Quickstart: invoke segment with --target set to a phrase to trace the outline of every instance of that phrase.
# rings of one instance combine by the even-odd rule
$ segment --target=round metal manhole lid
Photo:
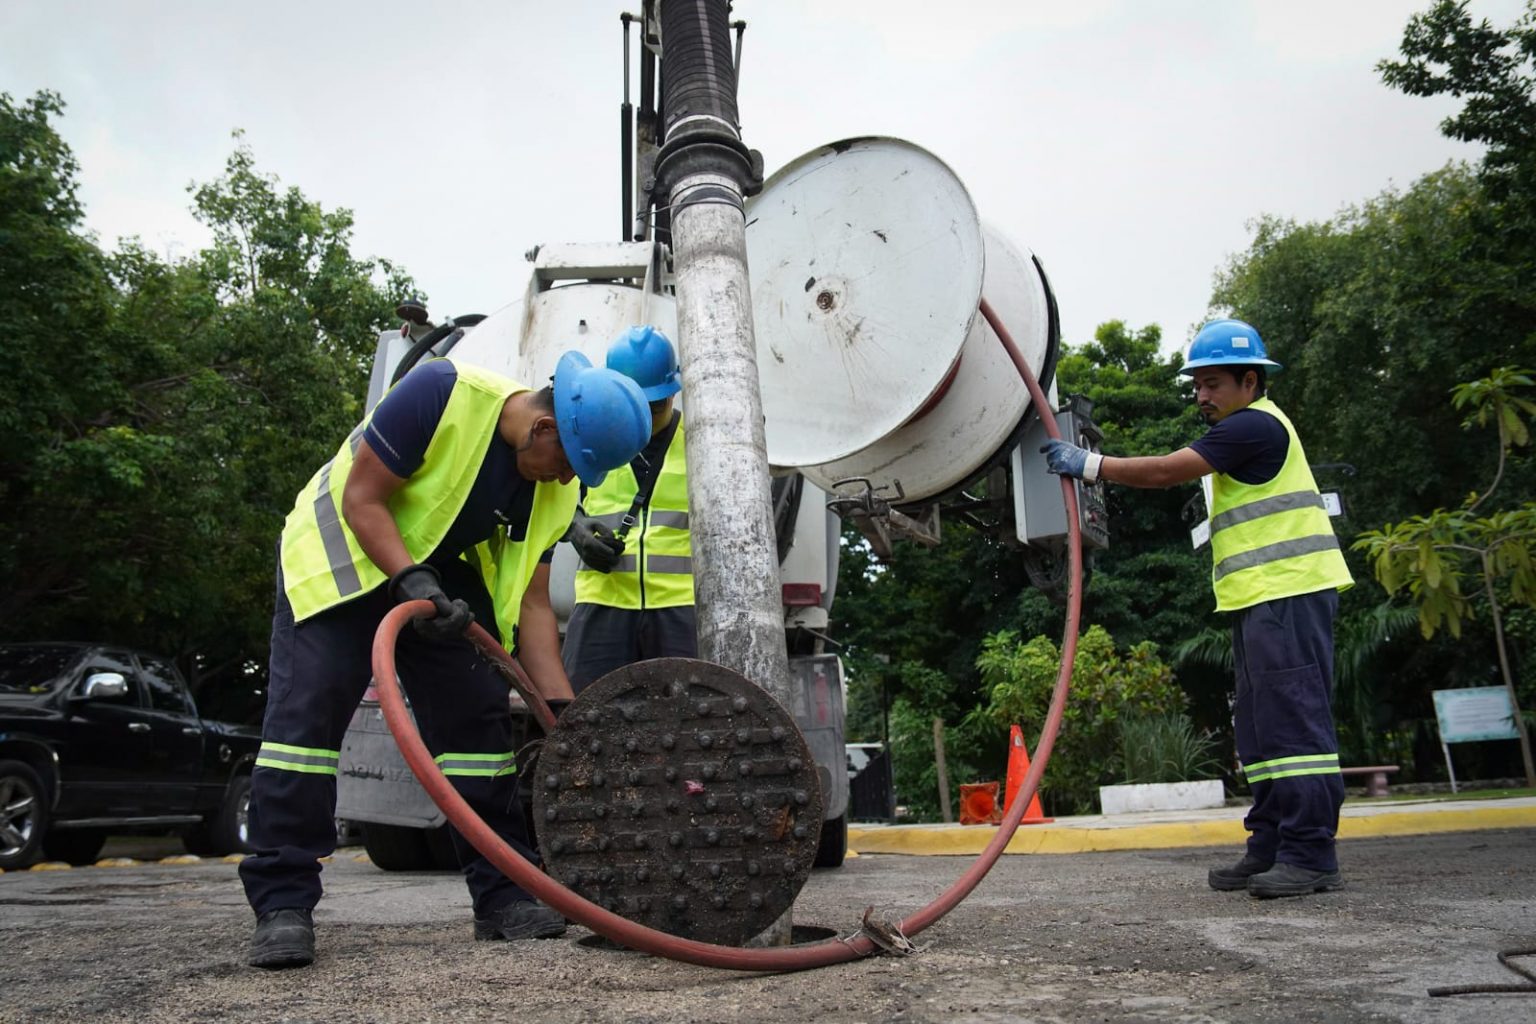
[[[590,685],[567,709],[541,751],[534,779],[534,810],[541,854],[549,872],[565,886],[614,913],[661,931],[699,941],[738,946],[769,927],[790,908],[809,875],[819,841],[823,807],[816,766],[794,720],[772,696],[736,672],[708,662],[673,657],[640,662],[612,672]]]

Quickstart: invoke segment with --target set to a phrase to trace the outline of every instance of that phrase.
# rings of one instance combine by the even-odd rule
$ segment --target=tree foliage
[[[1172,669],[1159,657],[1157,644],[1145,640],[1119,652],[1112,636],[1100,626],[1092,626],[1080,637],[1073,664],[1072,685],[1042,788],[1043,796],[1075,813],[1090,813],[1095,803],[1098,786],[1122,781],[1124,768],[1120,726],[1122,719],[1155,717],[1183,711],[1188,700],[1174,680]],[[976,715],[1005,730],[1012,724],[1020,724],[1032,744],[1044,726],[1062,655],[1056,644],[1043,634],[1024,642],[1015,630],[1002,630],[985,638],[977,663],[987,689],[987,703]]]
[[[190,259],[165,260],[133,239],[106,253],[83,228],[72,156],[50,122],[64,110],[58,97],[44,92],[25,104],[0,96],[0,284],[14,304],[13,368],[0,385],[0,420],[11,441],[0,454],[0,569],[11,583],[0,600],[4,635],[10,639],[76,638],[127,643],[177,656],[195,672],[263,663],[271,609],[275,539],[295,493],[359,416],[373,342],[410,280],[385,261],[358,260],[349,251],[351,216],[346,210],[327,211],[257,170],[253,153],[239,143],[219,179],[192,188],[194,214],[212,229],[214,244]]]
[[[1495,370],[1488,378],[1454,387],[1453,405],[1471,410],[1464,427],[1496,425],[1499,451],[1498,474],[1486,492],[1470,494],[1460,508],[1415,517],[1363,533],[1354,545],[1371,555],[1376,576],[1390,594],[1406,588],[1419,611],[1419,621],[1426,640],[1443,626],[1459,638],[1463,620],[1473,616],[1476,598],[1487,606],[1504,683],[1519,719],[1519,693],[1510,667],[1500,603],[1536,608],[1536,566],[1531,553],[1536,541],[1536,502],[1527,501],[1512,509],[1480,516],[1474,514],[1492,494],[1502,476],[1508,449],[1530,441],[1526,419],[1536,407],[1516,390],[1534,386],[1530,373],[1506,367]],[[1536,769],[1523,721],[1518,726],[1528,785],[1536,786]],[[1463,589],[1463,581],[1472,581],[1471,593]]]
[[[1385,83],[1407,94],[1426,97],[1448,94],[1465,100],[1460,110],[1442,121],[1441,130],[1448,137],[1489,146],[1484,169],[1494,181],[1525,189],[1536,183],[1536,99],[1532,96],[1536,77],[1536,0],[1527,0],[1525,15],[1507,30],[1495,29],[1486,19],[1474,22],[1467,0],[1437,0],[1426,11],[1411,17],[1404,31],[1400,61],[1384,60],[1377,65]]]

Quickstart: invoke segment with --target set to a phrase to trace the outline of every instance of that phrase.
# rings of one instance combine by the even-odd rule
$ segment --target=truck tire
[[[426,830],[427,847],[432,860],[432,866],[435,870],[458,872],[461,867],[453,842],[449,826],[445,824],[434,829]]]
[[[107,838],[106,831],[99,829],[54,829],[44,835],[41,847],[44,856],[50,861],[60,861],[77,866],[94,864]]]
[[[50,819],[50,808],[47,792],[39,775],[25,762],[0,759],[0,870],[12,870],[28,866],[38,858]]]
[[[248,820],[252,781],[250,775],[240,775],[231,779],[219,811],[183,837],[183,844],[190,853],[201,856],[224,856],[229,854],[254,852],[249,843]]]
[[[368,822],[362,825],[364,848],[374,865],[384,871],[418,871],[431,870],[436,867],[434,855],[428,844],[428,829]]]
[[[842,866],[846,857],[848,829],[847,813],[835,819],[824,821],[814,862],[815,867],[833,868]]]

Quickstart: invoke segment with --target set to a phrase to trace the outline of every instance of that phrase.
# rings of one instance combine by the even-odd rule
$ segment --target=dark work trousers
[[[1338,606],[1338,592],[1328,590],[1265,602],[1237,611],[1233,629],[1233,651],[1236,674],[1235,728],[1238,754],[1245,767],[1282,758],[1337,755],[1338,747],[1331,709],[1333,665],[1333,624]],[[1249,855],[1263,862],[1281,862],[1316,871],[1337,871],[1334,839],[1345,794],[1342,776],[1335,771],[1321,774],[1302,774],[1249,783],[1255,804],[1245,818]]]
[[[337,753],[352,715],[371,678],[371,646],[378,624],[393,605],[383,587],[295,624],[279,569],[262,743]],[[239,869],[250,904],[257,914],[288,907],[314,908],[322,893],[319,859],[336,848],[334,760],[329,772],[306,772],[259,766],[253,772],[249,824],[250,843],[258,852],[242,861]],[[465,641],[431,643],[408,626],[399,635],[395,662],[424,741],[432,754],[509,754],[513,750],[507,684]],[[449,777],[453,785],[488,825],[522,856],[537,864],[515,796],[515,775]],[[483,917],[516,900],[532,898],[453,831],[451,836],[478,916]],[[477,622],[496,635],[490,599],[479,576],[466,562],[439,563],[445,593],[468,602]]]
[[[616,608],[597,604],[578,603],[568,621],[562,649],[562,660],[574,691],[579,694],[585,687],[609,672],[640,660],[663,657],[698,658],[697,632],[695,608],[691,605],[640,610]]]

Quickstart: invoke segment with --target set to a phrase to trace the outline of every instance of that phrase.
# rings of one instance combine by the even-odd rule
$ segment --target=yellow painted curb
[[[1223,820],[1163,823],[1121,827],[1021,826],[1004,849],[1007,854],[1062,854],[1141,849],[1155,849],[1243,844],[1247,837],[1240,818]],[[1536,826],[1536,807],[1493,807],[1434,811],[1413,811],[1342,817],[1338,837],[1353,838]],[[916,855],[980,855],[997,833],[993,826],[896,826],[865,829],[850,827],[848,837],[850,852]]]
[[[44,861],[32,865],[28,870],[33,871],[49,871],[70,870],[72,866],[66,863],[57,861]]]
[[[1339,835],[1344,838],[1391,835],[1483,830],[1487,829],[1529,827],[1536,826],[1536,807],[1488,807],[1437,811],[1415,811],[1344,818],[1340,824]]]
[[[1242,841],[1246,835],[1239,820],[1214,822],[1172,823],[1123,828],[1091,828],[1024,826],[1017,830],[1004,851],[1009,854],[1067,854],[1088,852],[1229,844]],[[945,828],[912,829],[896,827],[868,831],[849,828],[849,846],[860,854],[883,853],[918,855],[980,855],[997,833],[995,828],[978,826]]]
[[[121,857],[107,858],[96,861],[94,866],[100,868],[127,867],[139,865],[141,862],[133,858]]]
[[[242,853],[236,853],[224,856],[221,860],[223,863],[238,864],[242,862],[249,855]]]
[[[186,854],[184,855],[177,855],[161,858],[157,863],[164,865],[171,865],[194,864],[202,863],[202,858],[195,855]]]

